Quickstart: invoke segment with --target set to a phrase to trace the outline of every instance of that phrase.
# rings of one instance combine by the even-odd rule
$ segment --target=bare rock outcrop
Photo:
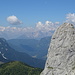
[[[52,37],[49,49],[48,50],[47,60],[45,66],[44,70],[43,71],[40,75],[75,75],[75,29],[73,25],[69,23],[65,23],[62,25],[57,29]]]

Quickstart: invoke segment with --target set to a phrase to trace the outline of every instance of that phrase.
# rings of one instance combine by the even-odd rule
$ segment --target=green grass
[[[53,67],[48,67],[48,69],[53,69]]]

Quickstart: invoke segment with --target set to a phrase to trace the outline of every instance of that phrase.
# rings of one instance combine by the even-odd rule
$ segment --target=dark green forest
[[[11,62],[0,65],[0,75],[40,75],[40,74],[42,70],[43,69],[37,68],[35,68],[28,65],[24,63],[18,61],[14,61],[12,62]]]

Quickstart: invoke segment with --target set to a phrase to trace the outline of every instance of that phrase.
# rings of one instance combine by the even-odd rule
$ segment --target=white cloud
[[[57,28],[58,26],[59,28],[60,23],[59,22],[45,21],[45,23],[43,23],[40,21],[38,22],[37,22],[35,27],[27,27],[23,28],[13,27],[1,27],[0,25],[0,33],[1,31],[3,35],[4,32],[4,34],[8,34],[6,35],[10,38],[16,38],[22,35],[25,35],[27,37],[32,38],[36,38],[40,37],[38,38],[49,36],[50,36],[54,33],[52,31],[56,30]],[[22,22],[15,16],[9,16],[7,19],[7,20],[10,24],[15,25],[22,24]],[[71,14],[73,13],[68,13],[70,14],[67,14],[66,18],[66,22],[68,22],[74,24],[75,24],[75,13]],[[5,37],[6,37],[7,36],[5,36]]]
[[[9,27],[4,27],[0,26],[0,37],[1,35],[2,37],[1,32],[4,33],[4,36],[6,33],[7,37],[7,38],[11,39],[16,38],[23,35],[24,36],[30,38],[40,38],[48,36],[50,36],[54,33],[51,31],[53,31],[58,27],[59,23],[60,22],[56,22],[54,23],[50,21],[46,21],[44,24],[41,22],[36,23],[36,26],[34,27],[24,27],[26,28],[13,27],[7,26]],[[6,36],[3,37],[6,38]]]
[[[45,31],[46,32],[47,31],[54,30],[59,26],[59,22],[56,22],[54,23],[50,21],[46,21],[44,25],[42,22],[38,22],[36,25],[37,30]]]
[[[17,25],[22,24],[22,20],[21,22],[17,17],[13,15],[14,16],[11,16],[7,17],[7,21],[11,24],[13,25]]]
[[[5,27],[0,26],[0,31],[4,31],[5,29]]]
[[[55,22],[55,24],[60,24],[60,22]]]
[[[45,24],[46,25],[55,25],[50,21],[46,21]]]
[[[45,26],[41,23],[43,22],[39,22],[37,23],[36,24],[36,28],[40,30],[40,29],[44,27]]]
[[[42,22],[39,21],[36,25],[38,25],[42,26],[43,25]]]
[[[66,18],[66,22],[71,23],[75,25],[75,13],[70,13],[68,14],[67,14]]]

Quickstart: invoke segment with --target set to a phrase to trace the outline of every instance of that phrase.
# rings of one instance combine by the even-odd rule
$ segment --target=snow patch
[[[4,55],[3,53],[2,56],[4,59],[7,59]]]

